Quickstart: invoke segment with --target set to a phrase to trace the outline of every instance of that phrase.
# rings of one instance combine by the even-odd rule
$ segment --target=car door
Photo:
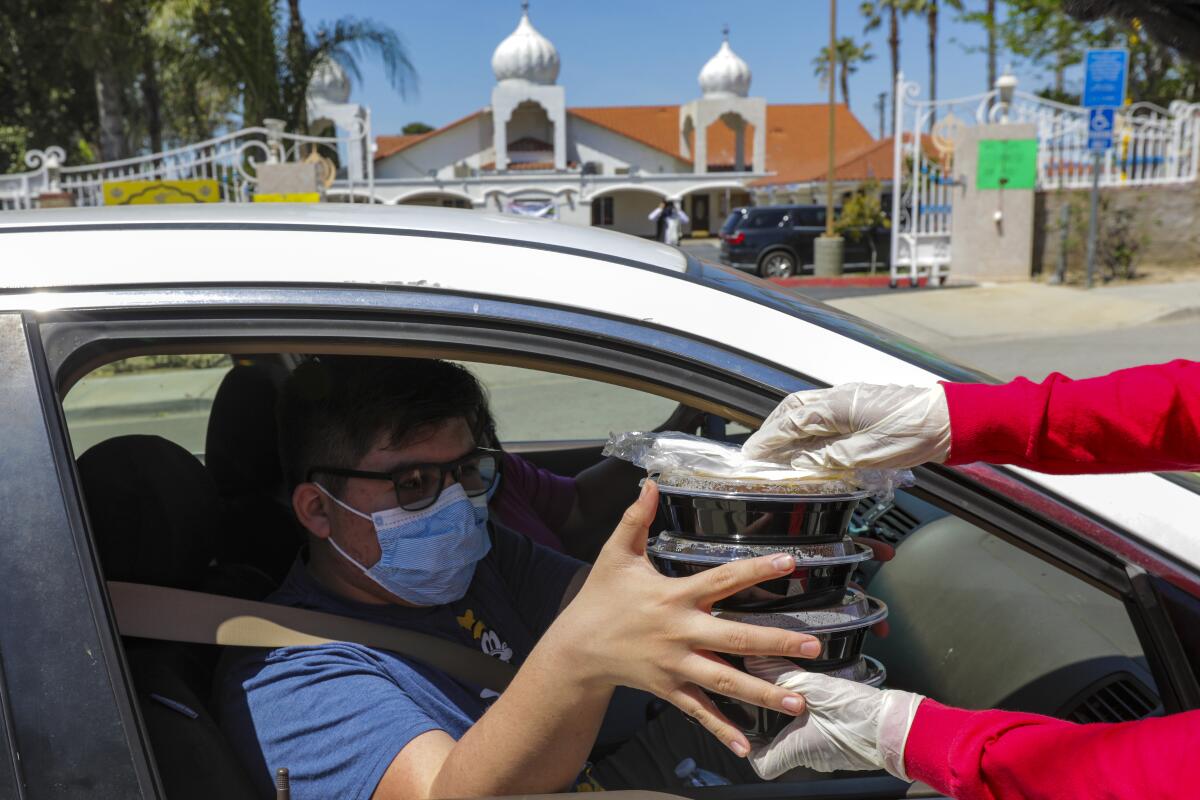
[[[798,256],[800,266],[810,266],[815,262],[814,251],[814,242],[817,236],[823,234],[825,225],[825,214],[823,208],[812,206],[794,208],[791,216],[792,228],[791,243]]]
[[[33,320],[18,313],[0,313],[0,377],[6,390],[0,396],[0,436],[4,441],[0,490],[0,521],[5,557],[0,560],[0,719],[0,740],[6,757],[0,759],[0,798],[161,797],[140,724],[119,642],[108,616],[107,600],[79,501],[74,471],[61,414]]]
[[[69,311],[69,299],[59,300],[68,311],[43,315],[38,327],[49,354],[44,367],[46,386],[66,387],[81,364],[94,364],[133,341],[148,346],[226,352],[241,349],[263,350],[262,332],[268,331],[277,346],[289,341],[310,351],[355,346],[396,352],[455,353],[493,363],[560,364],[563,371],[584,370],[613,383],[636,383],[671,401],[684,400],[744,419],[767,412],[781,393],[807,385],[804,381],[763,361],[657,327],[559,309],[548,309],[485,298],[462,298],[416,291],[353,292],[274,289],[226,292],[218,313],[206,305],[206,291],[132,291],[108,302],[118,313]],[[1097,552],[1077,549],[1028,510],[1058,510],[1048,498],[1032,495],[1006,500],[1003,491],[1013,491],[999,471],[922,470],[918,488],[925,501],[1012,536],[1119,592],[1130,592],[1129,576],[1106,557],[1097,563]],[[1158,615],[1139,613],[1140,625],[1161,639],[1162,653],[1152,645],[1146,649],[1167,708],[1187,707],[1189,656],[1160,607]],[[867,777],[837,784],[840,796],[900,796],[903,786],[889,778]],[[764,796],[812,797],[833,788],[819,780],[780,785]],[[131,765],[122,796],[152,796],[151,781],[139,783]],[[122,704],[131,707],[127,686],[117,680],[109,684],[116,699],[110,718]],[[146,754],[127,744],[115,751],[130,765]],[[28,413],[11,420],[33,430],[57,423],[31,420]],[[115,639],[111,621],[102,613],[94,624]],[[60,429],[56,445],[60,461],[70,457]],[[28,387],[33,390],[31,361],[25,360]],[[69,507],[70,487],[57,503]],[[906,513],[923,515],[906,499]],[[1152,582],[1145,589],[1153,594],[1161,589]],[[7,477],[5,488],[20,488]],[[1072,524],[1083,527],[1089,522],[1076,519]],[[43,443],[46,457],[55,450]],[[288,305],[303,314],[288,314]],[[136,729],[136,711],[129,722]]]

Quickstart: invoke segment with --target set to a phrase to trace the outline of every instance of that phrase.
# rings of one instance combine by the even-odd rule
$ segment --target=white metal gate
[[[1003,75],[992,92],[956,99],[935,101],[919,100],[919,86],[898,76],[894,122],[893,189],[890,266],[893,287],[904,276],[915,286],[921,277],[936,285],[943,281],[951,268],[951,227],[954,189],[960,177],[954,171],[954,148],[965,126],[987,123],[1034,124],[1038,141],[1037,189],[1089,188],[1092,181],[1092,162],[1087,146],[1087,109],[1063,104],[1016,90],[1016,78]],[[1200,104],[1175,101],[1167,110],[1148,103],[1137,103],[1120,110],[1115,119],[1115,144],[1101,162],[1099,181],[1102,187],[1171,184],[1195,181],[1200,160]]]
[[[252,200],[258,164],[318,160],[335,170],[326,197],[347,202],[374,202],[374,171],[369,112],[353,121],[353,128],[333,136],[313,136],[284,132],[282,124],[269,119],[264,127],[253,127],[183,147],[117,161],[64,167],[65,153],[60,146],[26,152],[25,161],[32,171],[0,176],[0,210],[36,209],[38,196],[47,192],[69,192],[76,206],[103,206],[103,185],[110,181],[211,179],[218,184],[221,202],[244,203]]]

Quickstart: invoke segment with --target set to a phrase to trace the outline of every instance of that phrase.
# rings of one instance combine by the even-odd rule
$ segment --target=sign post
[[[1092,161],[1092,181],[1086,267],[1086,287],[1091,288],[1094,282],[1095,260],[1097,242],[1100,170],[1105,152],[1112,147],[1115,124],[1115,109],[1124,105],[1128,70],[1128,51],[1124,49],[1091,49],[1086,52],[1083,104],[1088,110],[1088,147]]]

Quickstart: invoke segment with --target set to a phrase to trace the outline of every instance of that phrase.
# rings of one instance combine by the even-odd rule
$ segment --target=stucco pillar
[[[951,270],[953,276],[979,280],[1029,280],[1032,271],[1035,189],[978,189],[977,184],[980,140],[1037,139],[1037,131],[1033,124],[986,124],[965,128],[955,142],[953,177],[962,183],[953,187],[953,206],[951,224]]]

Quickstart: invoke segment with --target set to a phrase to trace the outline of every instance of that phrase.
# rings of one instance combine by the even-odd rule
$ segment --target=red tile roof
[[[835,163],[834,178],[838,181],[861,181],[871,179],[882,181],[892,181],[894,138],[888,137],[870,143],[840,156]],[[802,166],[798,171],[755,181],[755,185],[767,185],[822,181],[826,179],[827,167],[823,160]],[[922,135],[922,146],[928,156],[936,158],[937,154],[930,137]],[[904,134],[905,141],[911,141],[911,134]]]
[[[766,123],[766,169],[778,175],[757,183],[790,183],[812,180],[814,175],[823,175],[825,170],[828,106],[824,104],[775,104],[767,106]],[[681,152],[679,138],[679,105],[657,106],[616,106],[567,109],[569,114],[626,137],[687,163],[693,163]],[[839,162],[852,156],[858,157],[877,144],[866,129],[843,103],[834,107]],[[707,129],[709,166],[729,168],[735,163],[735,131],[717,122]],[[414,136],[378,137],[377,161],[474,118],[485,112],[479,111],[435,131]],[[745,162],[748,169],[753,160],[753,131],[751,127],[745,134]]]
[[[474,119],[483,114],[485,110],[479,110],[432,131],[420,134],[402,135],[381,135],[376,137],[377,145],[374,160],[378,161],[408,148],[426,139],[433,137]]]

